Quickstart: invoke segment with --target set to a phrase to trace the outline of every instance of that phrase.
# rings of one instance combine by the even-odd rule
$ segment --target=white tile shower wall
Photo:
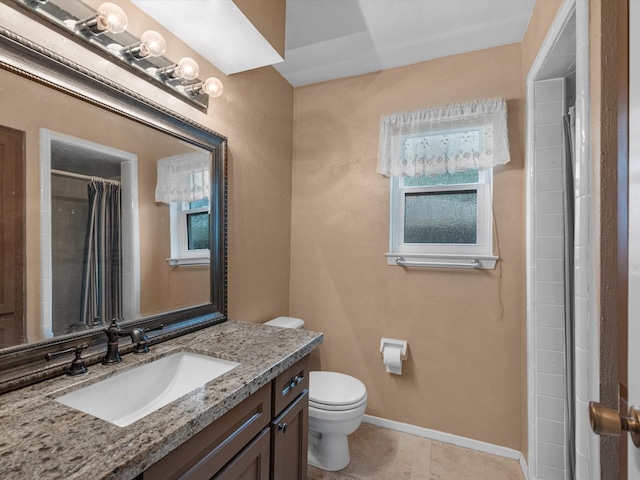
[[[533,427],[536,433],[535,452],[535,478],[542,480],[565,479],[566,413],[566,377],[564,309],[564,185],[562,167],[562,154],[564,146],[563,117],[566,105],[564,78],[535,82],[534,93],[534,158],[533,167],[534,203],[530,207],[533,214],[533,242],[535,246],[535,269],[531,270],[530,280],[534,283],[534,303],[535,333],[533,339],[535,383],[534,410],[537,414]]]
[[[51,177],[52,261],[52,277],[59,280],[52,283],[51,297],[52,307],[52,324],[54,336],[75,332],[81,323],[81,305],[78,299],[78,293],[81,289],[82,282],[87,215],[88,209],[87,184],[86,180],[59,176]]]

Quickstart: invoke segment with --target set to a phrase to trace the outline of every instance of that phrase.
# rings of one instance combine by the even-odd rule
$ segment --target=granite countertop
[[[258,324],[228,321],[151,347],[151,353],[144,355],[123,355],[123,362],[115,366],[92,365],[88,373],[77,377],[61,376],[5,394],[0,397],[0,478],[31,479],[133,479],[151,465],[228,411],[304,356],[322,342],[322,333],[280,328]],[[53,396],[90,384],[117,373],[176,351],[191,351],[241,363],[236,368],[127,427],[120,427],[63,405],[53,400]]]

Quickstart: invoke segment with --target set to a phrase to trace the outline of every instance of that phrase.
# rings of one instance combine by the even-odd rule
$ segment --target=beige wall
[[[291,278],[290,314],[305,319],[308,328],[325,332],[325,340],[316,361],[324,369],[348,373],[364,381],[369,393],[368,414],[519,449],[522,441],[522,377],[525,371],[522,352],[525,318],[523,180],[524,150],[524,103],[520,44],[511,45],[435,60],[405,67],[303,87],[295,90]],[[386,265],[389,237],[389,180],[375,173],[380,114],[496,96],[507,98],[512,163],[495,171],[494,184],[495,221],[497,229],[495,252],[501,256],[496,271],[403,268]],[[381,336],[409,340],[409,359],[403,364],[403,376],[387,375],[378,350]]]
[[[132,74],[89,52],[82,46],[27,18],[19,11],[0,3],[0,15],[4,26],[127,87],[137,91],[154,101],[228,137],[229,141],[229,227],[228,286],[230,318],[252,321],[264,320],[287,312],[289,297],[289,266],[293,89],[271,66],[227,77],[126,0],[115,2],[123,6],[129,16],[129,30],[139,36],[144,30],[155,29],[164,35],[168,43],[167,57],[178,59],[184,56],[193,56],[201,66],[201,77],[218,76],[226,87],[223,96],[211,101],[207,115]],[[26,206],[27,263],[39,262],[39,200],[30,197]],[[40,296],[39,268],[27,274],[27,302],[31,305],[31,297]],[[26,168],[27,184],[37,185],[38,174],[37,165],[32,162]],[[159,293],[154,299],[159,303],[161,298]],[[37,109],[35,104],[28,108]]]

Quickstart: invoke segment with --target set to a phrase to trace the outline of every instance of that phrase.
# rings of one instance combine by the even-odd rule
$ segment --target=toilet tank
[[[304,327],[304,321],[301,319],[293,317],[281,316],[276,318],[265,323],[264,324],[278,327],[287,328],[300,329]]]

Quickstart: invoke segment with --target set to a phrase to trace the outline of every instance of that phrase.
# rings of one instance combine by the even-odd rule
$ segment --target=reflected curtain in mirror
[[[155,201],[169,204],[173,202],[193,202],[210,197],[210,175],[211,157],[209,153],[201,152],[195,152],[162,159],[157,162],[157,183],[155,193]]]
[[[122,265],[121,254],[122,250],[121,231],[121,188],[119,182],[94,178],[88,185],[89,203],[89,211],[85,247],[85,258],[83,278],[82,305],[82,322],[89,326],[102,325],[108,324],[113,318],[122,319]]]

